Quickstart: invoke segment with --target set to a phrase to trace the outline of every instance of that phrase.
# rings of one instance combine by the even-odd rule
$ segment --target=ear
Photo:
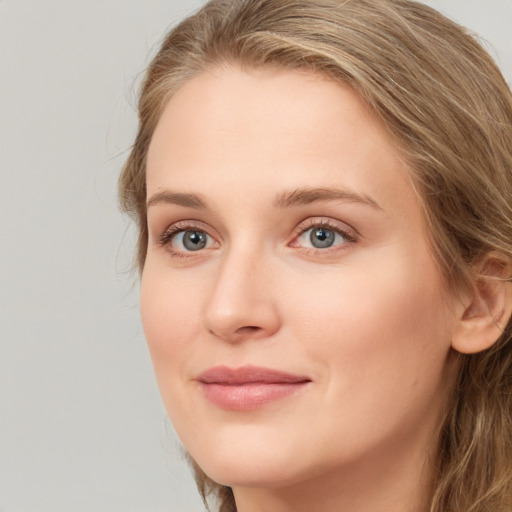
[[[502,256],[495,253],[488,253],[474,268],[475,279],[473,289],[465,296],[458,310],[458,321],[452,337],[452,346],[456,351],[467,354],[480,352],[489,348],[500,338],[512,314],[512,283],[510,279],[510,263],[505,261]]]

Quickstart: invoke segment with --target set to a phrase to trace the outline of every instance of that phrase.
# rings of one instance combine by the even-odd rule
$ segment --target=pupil
[[[317,228],[312,231],[310,237],[311,242],[314,247],[319,248],[327,248],[333,245],[335,236],[333,231],[327,229],[321,228]]]
[[[191,251],[195,251],[204,248],[206,245],[206,233],[199,231],[186,231],[183,237],[183,244],[185,248]]]

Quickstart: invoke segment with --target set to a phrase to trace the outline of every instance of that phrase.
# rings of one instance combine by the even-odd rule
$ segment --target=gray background
[[[136,129],[134,108],[138,79],[167,27],[196,8],[200,0],[0,0],[0,492],[0,512],[160,512],[203,511],[177,442],[160,403],[138,316],[137,282],[128,272],[133,244],[133,230],[117,211],[115,187],[118,174]],[[512,0],[440,0],[428,2],[487,38],[508,80],[512,83]]]

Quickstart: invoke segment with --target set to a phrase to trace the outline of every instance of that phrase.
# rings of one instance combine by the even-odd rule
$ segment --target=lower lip
[[[263,383],[260,382],[237,385],[228,385],[213,383],[202,383],[203,393],[208,400],[218,407],[226,410],[239,411],[245,411],[259,408],[270,402],[282,399],[295,394],[304,388],[310,382],[286,383]]]

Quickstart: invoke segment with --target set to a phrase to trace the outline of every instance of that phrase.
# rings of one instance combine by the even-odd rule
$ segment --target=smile
[[[308,377],[295,375],[267,368],[251,366],[246,366],[234,369],[223,366],[218,366],[209,369],[199,375],[196,380],[200,383],[204,396],[212,403],[222,409],[234,411],[244,411],[256,409],[270,402],[294,395],[312,381]]]

